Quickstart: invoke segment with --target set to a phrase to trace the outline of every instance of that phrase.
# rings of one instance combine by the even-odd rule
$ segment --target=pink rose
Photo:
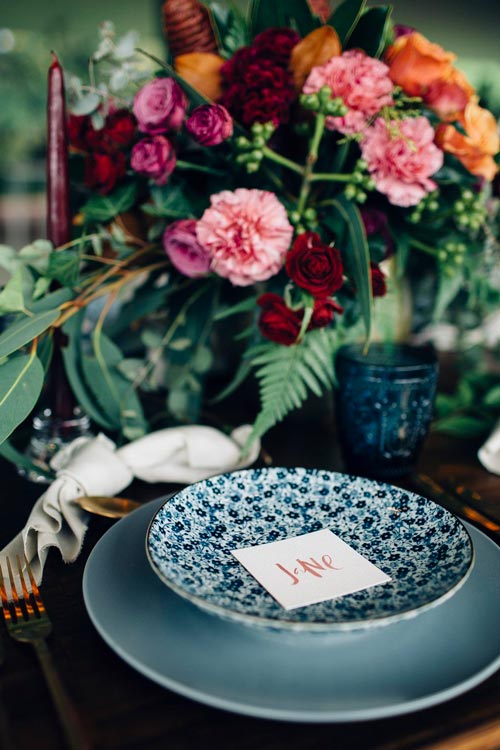
[[[392,92],[393,84],[389,76],[389,67],[382,62],[368,56],[360,50],[349,50],[341,55],[333,57],[327,62],[312,69],[302,89],[305,94],[317,93],[324,85],[330,87],[333,97],[340,97],[349,110],[345,116],[339,117],[328,116],[326,120],[326,128],[346,134],[356,133],[365,129],[368,120],[376,114],[384,107],[393,104]]]
[[[167,227],[163,235],[163,244],[167,255],[176,269],[181,273],[191,278],[206,275],[210,269],[210,259],[205,248],[197,241],[196,232],[197,221],[190,219],[176,221]]]
[[[211,259],[211,269],[220,276],[227,278],[236,286],[244,286],[268,279],[277,273],[281,268],[293,234],[293,229],[287,218],[286,210],[272,192],[255,189],[238,188],[234,192],[225,191],[211,196],[211,206],[205,211],[196,228],[197,239],[207,250]]]
[[[436,183],[429,178],[442,167],[443,161],[443,153],[434,143],[435,133],[430,123],[424,116],[386,123],[383,118],[378,118],[372,127],[366,130],[361,146],[362,153],[378,191],[386,195],[391,204],[401,206],[410,206],[418,204],[423,197],[436,188]]]
[[[195,108],[186,123],[186,128],[195,140],[200,144],[204,146],[213,146],[221,143],[232,136],[233,132],[233,121],[227,109],[221,105],[217,104],[203,105]]]
[[[133,111],[138,123],[139,130],[152,135],[180,129],[184,118],[187,105],[187,100],[180,86],[173,79],[164,77],[154,79],[143,86],[134,97]]]
[[[157,185],[164,185],[175,168],[176,162],[176,156],[172,145],[166,137],[161,135],[152,136],[144,138],[134,145],[131,155],[131,166],[134,171],[138,173],[154,180]]]

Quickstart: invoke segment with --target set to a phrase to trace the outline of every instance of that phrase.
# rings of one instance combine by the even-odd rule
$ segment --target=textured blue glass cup
[[[336,360],[338,387],[336,398],[336,416],[339,439],[346,467],[352,473],[383,479],[409,474],[414,468],[431,422],[438,375],[438,360],[432,347],[414,347],[410,345],[371,343],[367,354],[363,353],[363,345],[347,345],[340,348]]]

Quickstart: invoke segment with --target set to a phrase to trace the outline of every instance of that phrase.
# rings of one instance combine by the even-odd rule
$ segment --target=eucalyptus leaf
[[[108,430],[113,430],[115,426],[113,422],[107,418],[105,413],[100,407],[88,386],[83,375],[81,350],[80,346],[81,340],[81,328],[85,313],[83,309],[64,324],[62,329],[68,338],[66,346],[62,348],[64,366],[72,391],[83,410],[96,424]]]
[[[31,317],[24,316],[20,319],[10,325],[0,336],[0,357],[7,356],[24,346],[49,328],[59,316],[60,311],[57,309],[44,312]]]
[[[337,6],[327,22],[328,25],[333,26],[339,36],[343,49],[347,45],[352,34],[366,5],[366,0],[345,0],[341,4]]]
[[[11,463],[18,468],[23,468],[29,473],[41,475],[51,482],[55,479],[55,473],[46,471],[38,464],[35,465],[27,456],[16,449],[8,440],[4,440],[4,442],[0,444],[0,456]]]
[[[93,195],[82,208],[85,219],[90,222],[107,222],[119,214],[128,210],[134,205],[137,195],[138,186],[134,181],[123,185],[107,195]]]
[[[0,314],[4,314],[12,312],[25,312],[29,305],[33,293],[34,285],[34,280],[32,275],[28,269],[19,265],[0,293]]]
[[[61,288],[47,294],[42,298],[32,302],[29,307],[30,312],[39,313],[59,307],[72,299],[73,295],[72,290],[65,288]]]
[[[448,416],[438,420],[433,424],[433,429],[446,434],[466,439],[473,437],[479,437],[486,433],[491,425],[491,421],[480,418],[480,417],[456,414],[458,415]]]
[[[20,262],[17,251],[13,247],[5,245],[0,245],[0,267],[6,270],[9,274],[13,274],[18,267]]]
[[[73,115],[90,115],[99,105],[101,100],[99,95],[93,92],[89,92],[79,97],[72,103],[71,110]]]
[[[19,252],[19,256],[23,261],[23,262],[32,267],[40,273],[43,274],[47,271],[50,256],[54,249],[53,245],[49,240],[39,239],[22,248]]]
[[[9,359],[0,368],[0,444],[24,421],[36,404],[42,388],[44,379],[44,371],[39,358],[31,354],[18,354]]]
[[[487,406],[496,408],[500,408],[500,383],[487,392],[483,399],[483,404]]]
[[[47,272],[47,276],[52,279],[56,280],[62,285],[68,287],[74,286],[78,283],[80,267],[80,252],[75,248],[56,251],[52,253],[50,257]]]

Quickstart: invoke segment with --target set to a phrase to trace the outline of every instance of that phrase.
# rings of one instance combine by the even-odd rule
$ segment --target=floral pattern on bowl
[[[463,584],[472,567],[473,549],[469,534],[458,519],[440,506],[425,498],[381,482],[323,470],[273,467],[264,469],[252,469],[216,476],[183,489],[164,504],[153,518],[146,539],[148,559],[154,571],[166,585],[204,610],[251,625],[283,629],[320,631],[348,630],[389,623],[414,615],[445,600]],[[335,599],[293,610],[286,610],[245,570],[231,553],[234,549],[266,543],[319,530],[327,527],[392,578],[391,582]]]

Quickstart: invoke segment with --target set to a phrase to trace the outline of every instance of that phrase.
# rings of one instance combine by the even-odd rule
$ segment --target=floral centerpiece
[[[334,355],[341,342],[364,339],[368,345],[378,315],[389,297],[397,300],[424,285],[426,292],[423,319],[440,319],[454,301],[491,295],[488,270],[495,261],[495,202],[490,186],[498,170],[499,136],[495,117],[481,105],[473,87],[454,64],[455,56],[413,29],[394,25],[391,6],[367,8],[364,0],[345,0],[332,11],[318,0],[251,1],[247,18],[217,3],[166,1],[163,12],[169,53],[165,62],[139,48],[133,32],[117,39],[111,23],[101,25],[99,49],[91,56],[88,83],[67,75],[75,239],[58,248],[41,239],[18,254],[4,247],[0,258],[13,274],[0,295],[0,309],[10,322],[0,339],[0,398],[2,451],[9,454],[7,438],[37,403],[50,364],[55,330],[62,332],[62,354],[67,377],[76,399],[98,427],[131,440],[160,422],[158,407],[148,414],[143,394],[165,393],[165,419],[189,420],[206,374],[228,355],[213,343],[234,317],[239,365],[222,398],[251,374],[258,379],[261,399],[251,438],[259,437],[313,394],[320,395],[334,383]]]

